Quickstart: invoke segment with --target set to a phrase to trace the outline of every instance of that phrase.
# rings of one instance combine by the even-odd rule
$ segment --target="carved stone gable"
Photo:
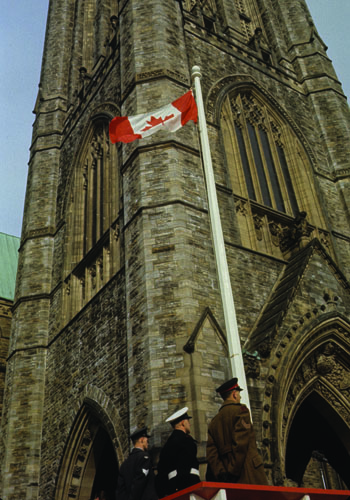
[[[185,352],[190,354],[194,352],[200,345],[204,340],[208,340],[213,343],[214,351],[221,343],[222,348],[227,352],[227,341],[224,333],[214,316],[210,308],[208,306],[205,310],[198,322],[191,335],[184,347]]]
[[[268,300],[265,305],[256,324],[247,341],[245,347],[251,351],[257,350],[262,357],[269,357],[272,349],[285,330],[291,329],[295,331],[325,312],[332,313],[335,309],[345,314],[345,306],[340,299],[342,289],[349,289],[349,284],[344,276],[318,240],[314,239],[311,243],[294,254],[281,273],[278,281],[275,285]],[[296,237],[303,237],[304,231],[308,233],[308,226],[303,223],[295,227]],[[320,287],[317,293],[314,287],[315,283],[328,283],[327,289]],[[299,305],[303,300],[304,295],[309,297],[309,308]],[[311,288],[313,288],[313,296],[309,296]]]

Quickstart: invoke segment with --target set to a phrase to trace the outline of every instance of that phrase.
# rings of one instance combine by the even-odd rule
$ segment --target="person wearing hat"
[[[158,500],[155,488],[155,479],[150,456],[148,452],[149,442],[148,443],[149,436],[145,427],[134,432],[130,437],[134,446],[128,458],[123,463],[120,468],[118,479],[116,495],[116,500]]]
[[[208,431],[207,452],[206,452],[208,464],[206,479],[209,481],[264,485],[268,484],[262,460],[257,449],[255,436],[248,408],[240,403],[242,390],[236,377],[223,384],[216,390],[224,401],[218,413],[211,421]]]
[[[187,414],[189,408],[185,407],[168,417],[166,421],[170,423],[173,428],[173,432],[169,437],[160,454],[158,465],[158,474],[156,477],[156,484],[157,492],[160,498],[186,488],[200,482],[199,471],[199,463],[197,459],[197,445],[195,440],[190,435],[190,421],[191,417]]]

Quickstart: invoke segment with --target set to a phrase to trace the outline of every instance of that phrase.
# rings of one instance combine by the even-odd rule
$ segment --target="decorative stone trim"
[[[69,441],[66,446],[66,455],[63,459],[63,465],[58,482],[58,491],[57,500],[63,500],[66,491],[69,498],[77,498],[83,478],[83,472],[86,467],[86,463],[90,454],[95,438],[100,427],[102,425],[109,435],[116,450],[119,463],[124,461],[126,452],[128,451],[128,440],[127,435],[118,412],[109,398],[102,390],[94,386],[87,385],[72,410],[71,415],[71,427],[72,431],[69,436]]]
[[[322,305],[299,318],[299,322],[290,329],[272,351],[266,381],[263,404],[265,418],[262,427],[262,440],[264,447],[264,451],[272,468],[272,472],[275,485],[284,485],[285,475],[284,453],[289,429],[292,424],[294,417],[302,403],[311,393],[316,392],[329,403],[332,408],[337,411],[341,419],[350,427],[350,373],[349,369],[350,331],[350,324],[340,316],[333,313],[324,313],[328,306]],[[298,355],[294,355],[297,348]],[[278,467],[274,469],[276,462]]]
[[[290,126],[306,150],[314,169],[316,168],[317,164],[315,156],[309,144],[300,129],[291,117],[274,97],[250,75],[231,75],[223,78],[213,85],[209,91],[206,102],[207,116],[207,120],[216,124],[218,124],[221,111],[221,107],[225,97],[228,94],[232,91],[236,92],[245,87],[253,90],[254,88],[258,90],[264,98],[268,102],[277,110],[282,117]]]

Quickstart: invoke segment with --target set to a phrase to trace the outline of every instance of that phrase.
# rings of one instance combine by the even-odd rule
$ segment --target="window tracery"
[[[267,108],[262,106],[250,92],[239,94],[230,100],[237,144],[239,148],[246,186],[246,190],[241,186],[241,194],[245,194],[251,199],[279,211],[295,216],[298,212],[298,207],[285,156],[282,134],[279,125],[269,116]]]
[[[322,214],[311,178],[311,166],[302,144],[285,119],[255,91],[251,88],[242,88],[227,96],[222,108],[220,121],[229,175],[231,179],[239,222],[241,230],[242,243],[253,248],[282,258],[281,235],[300,212],[306,212],[313,236],[319,236],[319,230],[324,224]],[[244,206],[244,212],[239,208]]]
[[[74,180],[71,191],[67,217],[66,261],[64,272],[65,295],[64,300],[65,319],[69,321],[109,280],[120,268],[120,202],[117,149],[110,146],[108,135],[108,120],[103,118],[94,122],[77,163]]]

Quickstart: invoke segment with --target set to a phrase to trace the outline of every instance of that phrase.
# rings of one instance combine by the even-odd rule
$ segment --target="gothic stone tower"
[[[350,264],[349,106],[304,0],[50,0],[45,46],[33,134],[2,419],[1,493],[6,499],[89,500],[102,487],[112,496],[119,466],[129,451],[128,433],[137,426],[147,425],[152,432],[151,444],[154,461],[170,430],[164,418],[181,406],[189,406],[204,478],[207,426],[220,404],[213,390],[230,375],[226,336],[212,245],[205,188],[196,127],[192,122],[175,134],[162,133],[127,145],[110,145],[107,126],[112,116],[136,114],[157,108],[184,94],[191,85],[191,67],[198,64],[202,70],[202,85],[221,216],[256,435],[271,484],[338,487],[348,486],[350,439]]]

